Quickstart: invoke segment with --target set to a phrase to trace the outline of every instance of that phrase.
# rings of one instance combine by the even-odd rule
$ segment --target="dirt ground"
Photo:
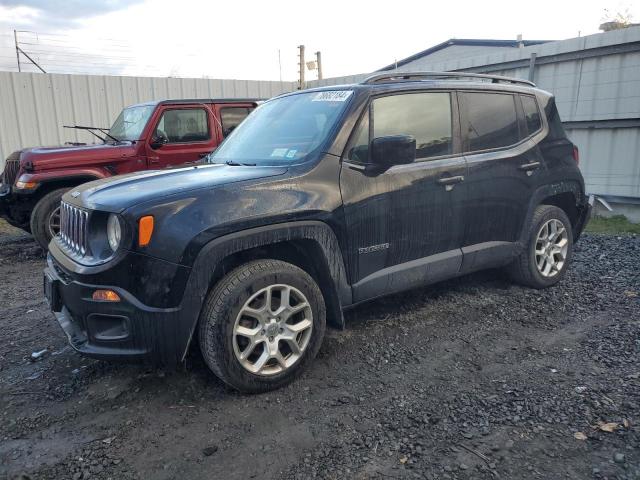
[[[0,478],[43,479],[352,479],[586,479],[640,479],[640,236],[587,235],[577,244],[575,259],[565,282],[541,292],[512,285],[498,271],[491,271],[376,301],[348,312],[346,331],[330,331],[314,364],[298,381],[280,391],[251,397],[228,390],[212,376],[195,354],[183,369],[171,373],[141,366],[112,365],[83,358],[72,351],[41,296],[43,257],[33,241],[5,228],[0,237]],[[37,359],[31,359],[32,352],[46,351]]]

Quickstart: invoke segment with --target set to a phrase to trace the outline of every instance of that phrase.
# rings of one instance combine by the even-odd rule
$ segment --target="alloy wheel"
[[[233,347],[236,358],[244,369],[256,375],[269,376],[283,372],[295,364],[303,355],[309,343],[313,328],[313,312],[307,299],[301,291],[292,286],[284,284],[275,284],[263,288],[251,296],[245,303],[238,314],[233,329]]]
[[[58,207],[50,214],[47,227],[51,238],[55,237],[59,233],[60,229],[60,207]]]
[[[561,221],[557,219],[551,219],[544,223],[540,229],[536,238],[535,255],[536,266],[541,275],[548,278],[553,277],[561,271],[566,261],[569,243],[567,231],[565,227]]]

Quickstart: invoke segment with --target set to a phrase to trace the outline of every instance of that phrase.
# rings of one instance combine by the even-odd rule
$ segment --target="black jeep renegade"
[[[94,358],[150,361],[167,365],[182,362],[192,341],[198,341],[206,363],[219,378],[241,391],[254,392],[277,388],[289,382],[307,367],[320,348],[326,324],[343,327],[343,310],[367,300],[487,268],[505,267],[516,281],[538,289],[556,284],[566,274],[574,245],[589,216],[590,208],[577,162],[577,149],[566,137],[552,96],[527,81],[471,74],[378,74],[357,85],[313,89],[280,96],[261,105],[235,130],[210,158],[210,165],[127,175],[85,184],[63,196],[60,234],[52,240],[44,280],[45,295],[75,350]]]

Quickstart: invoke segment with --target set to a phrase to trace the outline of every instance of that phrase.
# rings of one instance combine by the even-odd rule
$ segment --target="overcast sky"
[[[607,7],[611,13],[629,11],[635,22],[640,22],[640,1],[538,0],[530,3],[508,0],[458,1],[437,2],[400,0],[389,2],[330,0],[314,2],[236,0],[228,2],[183,0],[0,0],[0,70],[16,70],[13,29],[26,30],[37,33],[18,33],[25,51],[32,54],[47,71],[140,75],[278,80],[280,76],[278,53],[280,49],[283,80],[297,79],[297,45],[305,44],[309,61],[316,50],[322,51],[324,77],[370,72],[451,38],[515,39],[521,33],[524,39],[562,39],[597,33]],[[315,79],[315,72],[307,72],[307,79]]]

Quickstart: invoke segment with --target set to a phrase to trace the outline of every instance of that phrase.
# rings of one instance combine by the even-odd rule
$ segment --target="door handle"
[[[540,167],[540,162],[538,161],[520,165],[518,168],[519,170],[527,172],[525,173],[530,176],[533,172],[535,170]]]
[[[459,176],[446,177],[438,179],[437,184],[445,186],[445,191],[450,191],[452,190],[454,185],[456,184],[464,181],[464,176],[459,175]]]

